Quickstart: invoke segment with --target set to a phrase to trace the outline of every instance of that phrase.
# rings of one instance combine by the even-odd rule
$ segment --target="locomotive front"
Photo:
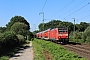
[[[65,43],[69,42],[69,39],[68,28],[58,28],[58,38],[60,42],[64,42]]]

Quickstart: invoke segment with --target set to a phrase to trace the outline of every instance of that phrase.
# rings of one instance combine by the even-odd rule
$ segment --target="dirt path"
[[[21,47],[19,51],[12,57],[8,60],[33,60],[33,52],[32,45],[32,41],[30,41],[30,45],[29,46]]]

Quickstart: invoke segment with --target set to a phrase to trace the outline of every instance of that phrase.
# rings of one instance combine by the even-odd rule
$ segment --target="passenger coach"
[[[53,41],[58,42],[65,43],[69,42],[69,37],[68,28],[63,28],[57,27],[59,28],[50,29],[40,32],[36,34],[36,38],[40,38]]]

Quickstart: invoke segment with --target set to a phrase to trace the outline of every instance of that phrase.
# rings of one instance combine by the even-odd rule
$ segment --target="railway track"
[[[86,44],[77,43],[73,42],[69,42],[68,44],[61,44],[59,43],[61,42],[57,43],[54,41],[52,41],[56,44],[58,44],[64,47],[70,51],[73,52],[79,56],[79,58],[83,57],[87,59],[85,60],[90,60],[90,45]]]
[[[65,45],[61,45],[63,46],[70,51],[71,51],[79,55],[80,56],[84,57],[88,60],[90,60],[90,45],[81,44],[81,45],[76,44],[76,45],[71,44],[67,44]]]

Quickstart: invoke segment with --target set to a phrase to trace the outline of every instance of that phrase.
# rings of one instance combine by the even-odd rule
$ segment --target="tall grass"
[[[34,60],[45,60],[45,58],[43,56],[43,47],[42,49],[41,45],[38,44],[38,40],[37,42],[36,39],[33,41],[33,45],[34,55]]]
[[[38,60],[40,58],[43,57],[42,52],[43,50],[48,50],[51,55],[53,56],[53,59],[52,60],[85,60],[85,58],[82,58],[82,57],[78,57],[78,55],[73,53],[67,50],[63,47],[59,45],[49,41],[44,41],[44,40],[36,39],[33,41],[34,51],[35,51],[35,57]],[[36,45],[34,46],[34,45]],[[35,46],[37,46],[35,47]],[[37,58],[36,57],[37,57]]]

